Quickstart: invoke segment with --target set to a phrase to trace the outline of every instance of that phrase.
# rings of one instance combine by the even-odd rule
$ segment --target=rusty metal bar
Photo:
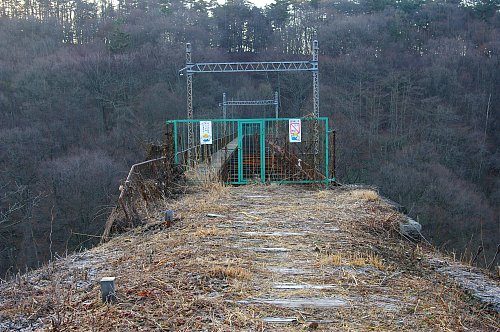
[[[132,224],[132,219],[130,215],[127,210],[127,207],[124,201],[124,198],[131,180],[131,178],[134,173],[135,168],[139,166],[141,166],[158,161],[163,160],[168,158],[166,157],[162,157],[150,160],[149,160],[132,165],[124,184],[123,187],[120,187],[120,191],[121,191],[119,196],[118,201],[124,212],[125,216],[125,217],[129,223],[130,224]]]

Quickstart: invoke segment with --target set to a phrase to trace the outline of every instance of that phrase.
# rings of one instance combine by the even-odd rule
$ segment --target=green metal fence
[[[313,183],[318,182],[329,183],[334,181],[331,170],[332,166],[329,159],[329,137],[328,118],[302,118],[298,126],[300,134],[289,129],[297,127],[297,119],[281,118],[266,118],[264,119],[252,119],[178,120],[168,121],[167,124],[173,127],[173,132],[175,155],[175,162],[185,168],[188,178],[195,180],[219,179],[228,184],[245,184],[258,182],[265,183]],[[189,130],[191,131],[194,144],[189,148],[188,143]],[[208,134],[203,128],[200,132],[200,126],[204,127],[209,126],[212,131]],[[318,135],[314,135],[317,128]]]

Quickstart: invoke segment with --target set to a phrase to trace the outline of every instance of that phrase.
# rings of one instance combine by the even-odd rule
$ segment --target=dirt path
[[[425,258],[433,253],[432,249],[410,244],[398,236],[396,224],[403,217],[370,190],[352,188],[325,191],[298,186],[251,186],[232,188],[214,187],[204,188],[178,201],[168,203],[179,218],[172,228],[166,229],[162,223],[153,224],[116,238],[101,247],[57,261],[50,267],[35,271],[13,283],[0,285],[0,327],[24,330],[45,329],[53,327],[83,330],[145,330],[200,331],[275,330],[279,331],[330,330],[436,331],[451,330],[493,331],[499,329],[498,314],[484,310],[459,288],[435,271]],[[100,303],[98,280],[105,276],[117,276],[117,303],[109,306]]]

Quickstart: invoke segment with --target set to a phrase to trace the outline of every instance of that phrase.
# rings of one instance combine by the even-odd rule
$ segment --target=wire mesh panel
[[[328,180],[329,169],[327,144],[328,136],[328,122],[325,118],[317,119],[301,119],[301,138],[300,142],[292,142],[290,138],[291,132],[289,120],[266,120],[266,143],[265,148],[266,158],[266,181],[273,182],[312,182]],[[315,151],[315,142],[314,128],[316,120],[318,127],[318,151]]]
[[[194,166],[206,162],[210,162],[215,153],[227,147],[229,143],[237,137],[238,121],[211,121],[211,142],[208,144],[203,144],[200,133],[200,123],[203,121],[194,121],[177,120],[167,122],[174,125],[174,136],[175,158],[176,163],[187,166]],[[192,147],[188,145],[188,139],[189,123],[192,123],[193,139]]]
[[[261,143],[264,138],[262,127],[264,125],[261,120],[260,122],[240,122],[239,129],[239,134],[238,136],[240,141],[238,153],[238,160],[239,178],[240,182],[260,182],[264,174],[261,169],[261,157],[262,153],[261,148]]]
[[[217,179],[229,184],[242,184],[260,182],[301,183],[322,182],[326,183],[332,181],[329,177],[328,142],[328,118],[310,119],[267,119],[191,120],[177,120],[168,122],[174,126],[175,160],[177,164],[184,166],[188,178],[197,181],[212,181]],[[192,128],[193,145],[188,147],[188,128]],[[203,130],[209,126],[209,134]],[[314,134],[317,128],[318,134]]]

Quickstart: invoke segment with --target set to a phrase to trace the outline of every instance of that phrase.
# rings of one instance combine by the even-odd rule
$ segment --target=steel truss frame
[[[278,118],[279,103],[278,94],[277,90],[274,95],[274,99],[270,100],[232,100],[228,101],[226,93],[223,93],[223,98],[222,107],[223,119],[227,119],[227,106],[260,106],[275,105],[275,118]]]
[[[186,64],[185,69],[187,73],[205,73],[207,72],[212,73],[235,72],[270,72],[293,71],[312,71],[317,70],[317,62],[309,61],[285,61],[283,62],[238,62],[216,63],[202,63]]]
[[[192,87],[193,79],[193,75],[199,73],[230,73],[253,72],[282,72],[305,71],[312,72],[313,80],[313,116],[318,119],[320,115],[319,108],[319,45],[317,40],[314,40],[312,47],[312,60],[310,61],[246,62],[197,63],[192,63],[191,47],[191,43],[186,43],[186,66],[180,70],[179,73],[186,73],[187,81],[187,116],[188,120],[193,120],[193,92]],[[188,145],[192,147],[194,134],[191,122],[189,123],[188,132]],[[319,140],[319,136],[318,129],[316,124],[314,132],[315,146],[315,153],[318,154]]]

